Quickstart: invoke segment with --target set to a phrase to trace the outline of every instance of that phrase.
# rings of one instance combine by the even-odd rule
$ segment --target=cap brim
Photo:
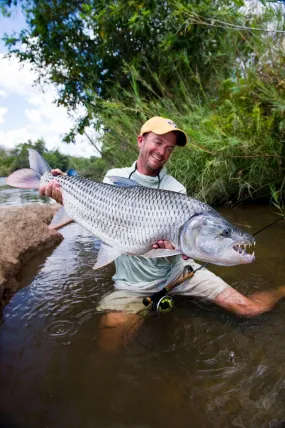
[[[176,145],[181,146],[185,146],[187,143],[187,137],[185,133],[185,132],[180,129],[169,126],[170,127],[165,127],[162,129],[161,127],[159,128],[154,129],[150,132],[153,132],[159,135],[161,135],[165,134],[169,132],[173,132],[173,131],[177,132],[177,136],[178,136]]]
[[[185,132],[179,129],[176,129],[178,137],[177,139],[177,143],[176,144],[180,146],[185,146],[187,143],[187,137],[185,133],[183,133]]]

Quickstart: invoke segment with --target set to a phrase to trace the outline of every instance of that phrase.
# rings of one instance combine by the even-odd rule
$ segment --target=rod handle
[[[143,303],[145,307],[146,305],[146,307],[150,305],[152,302],[151,298],[149,297],[147,297],[143,299]]]

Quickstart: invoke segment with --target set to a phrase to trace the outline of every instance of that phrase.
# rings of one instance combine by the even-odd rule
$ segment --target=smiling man
[[[150,295],[178,279],[189,262],[186,257],[177,256],[154,258],[147,258],[123,254],[115,260],[116,270],[114,277],[115,290],[102,299],[97,309],[106,313],[101,317],[100,343],[103,349],[110,350],[118,348],[126,338],[130,338],[139,326],[143,320],[139,313],[146,308],[142,305],[142,296]],[[178,192],[186,194],[186,188],[174,178],[166,173],[165,165],[176,146],[184,147],[187,142],[186,134],[170,120],[162,117],[153,117],[144,124],[137,139],[139,150],[138,158],[131,167],[114,169],[108,171],[103,181],[109,184],[114,184],[108,177],[115,176],[131,179],[140,185],[147,187]],[[206,299],[236,314],[248,316],[254,316],[270,310],[274,305],[285,293],[285,287],[280,287],[275,291],[257,293],[249,297],[245,297],[207,269],[201,268],[191,279],[184,282],[172,290],[177,294]],[[62,203],[61,191],[57,180],[40,189],[40,194],[53,197],[56,201]],[[172,245],[167,241],[162,240],[152,245],[154,249],[160,248],[173,249]],[[190,260],[191,265],[195,271],[200,265]],[[53,170],[54,175],[63,173],[58,170]]]
[[[140,151],[138,159],[136,164],[138,169],[142,174],[153,176],[158,175],[161,170],[173,151],[176,144],[183,146],[186,144],[186,137],[182,131],[178,130],[160,134],[158,132],[163,132],[174,126],[173,122],[165,122],[165,119],[161,124],[161,118],[156,117],[149,120],[142,128],[141,133],[138,137],[138,144]],[[157,132],[152,131],[144,131],[149,129],[153,129]]]
[[[143,186],[157,189],[174,191],[186,194],[186,188],[173,177],[167,174],[165,165],[177,145],[180,149],[186,145],[187,141],[186,134],[169,119],[161,117],[153,117],[144,124],[137,139],[139,150],[138,158],[131,167],[114,169],[108,171],[103,181],[109,184],[113,184],[108,177],[117,176],[130,179]],[[142,298],[136,295],[146,293],[151,294],[161,289],[169,283],[175,280],[181,275],[186,264],[187,257],[176,256],[156,258],[134,257],[123,254],[115,260],[116,270],[114,277],[116,291],[101,301],[100,309],[111,309],[137,313],[143,309]],[[201,269],[192,279],[175,288],[175,293],[189,295],[213,300],[226,289],[231,287],[218,277],[206,269]],[[173,249],[172,245],[167,241],[160,241],[154,244],[154,248],[162,248]],[[191,260],[191,265],[195,268],[200,267]]]

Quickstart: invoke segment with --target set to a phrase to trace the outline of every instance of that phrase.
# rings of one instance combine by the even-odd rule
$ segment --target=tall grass
[[[183,41],[185,48],[177,51],[169,46],[165,51],[165,58],[171,64],[171,73],[166,76],[164,70],[153,72],[147,61],[137,69],[135,65],[126,64],[124,72],[131,83],[131,89],[113,88],[107,101],[94,96],[93,104],[100,113],[100,119],[106,128],[102,139],[103,157],[111,167],[129,165],[137,158],[138,152],[136,139],[143,121],[158,115],[170,118],[188,134],[190,143],[184,148],[176,148],[168,164],[168,171],[186,186],[188,193],[212,204],[227,204],[258,198],[272,198],[272,188],[283,198],[284,192],[280,192],[285,174],[285,38],[284,33],[267,32],[267,28],[285,30],[283,9],[267,8],[263,14],[242,15],[229,12],[221,8],[222,15],[216,30],[212,28],[210,19],[202,20],[206,27],[201,40],[199,62],[193,54],[196,48],[186,37]],[[196,40],[191,38],[202,22],[193,3],[173,0],[174,13],[177,20],[180,34],[189,35],[189,40]],[[241,31],[234,28],[241,18],[250,31]],[[162,44],[153,48],[158,50],[160,56]],[[251,31],[253,27],[263,31]],[[92,88],[90,88],[90,98],[92,101]],[[212,18],[217,18],[215,9]],[[206,16],[202,8],[201,13]]]
[[[168,165],[168,171],[185,185],[189,194],[209,203],[221,204],[263,197],[270,198],[270,186],[280,187],[284,178],[285,142],[285,119],[283,107],[285,103],[285,89],[277,91],[272,82],[265,83],[256,73],[254,77],[250,74],[239,79],[227,79],[222,82],[215,98],[206,95],[204,91],[200,91],[200,95],[193,95],[188,88],[187,81],[183,76],[177,74],[177,89],[175,93],[171,92],[160,81],[160,90],[163,95],[149,94],[152,90],[137,71],[132,69],[133,90],[126,92],[120,90],[112,100],[102,103],[102,119],[108,131],[103,138],[103,153],[111,155],[113,165],[120,166],[130,165],[137,157],[136,137],[143,122],[153,116],[158,115],[170,118],[188,134],[190,143],[184,148],[177,147]],[[143,96],[138,90],[144,85]],[[157,86],[159,78],[155,76]]]

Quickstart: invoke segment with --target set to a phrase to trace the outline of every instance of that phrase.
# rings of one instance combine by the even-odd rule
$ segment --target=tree
[[[21,61],[29,61],[38,73],[40,79],[51,81],[58,86],[58,102],[75,111],[79,104],[84,106],[86,112],[70,135],[68,140],[72,140],[77,132],[82,133],[87,125],[101,127],[100,114],[103,107],[99,100],[111,99],[118,86],[123,89],[130,89],[133,83],[128,67],[133,67],[143,73],[144,78],[152,87],[152,97],[162,95],[160,84],[152,77],[158,74],[164,85],[172,89],[178,84],[177,77],[179,73],[189,75],[189,84],[194,92],[198,90],[202,81],[209,90],[213,87],[212,82],[217,66],[220,74],[228,67],[231,49],[225,54],[221,54],[226,34],[225,29],[218,26],[204,25],[202,17],[207,16],[207,22],[226,16],[229,23],[242,22],[238,7],[244,4],[242,0],[224,0],[220,2],[209,0],[173,0],[169,1],[161,0],[58,0],[22,0],[22,4],[26,15],[27,27],[18,34],[6,36],[5,41],[11,53],[15,53]],[[10,6],[17,4],[17,0],[2,0],[2,6],[8,10]],[[137,89],[143,91],[144,87],[139,85]]]
[[[12,168],[12,171],[23,168],[29,168],[29,163],[28,148],[32,148],[38,151],[41,155],[46,156],[44,155],[48,152],[45,146],[45,142],[43,138],[39,138],[34,143],[30,138],[27,142],[18,144],[11,152],[12,157],[14,160]]]
[[[69,167],[69,157],[60,153],[58,150],[56,150],[52,152],[45,153],[44,158],[51,168],[58,168],[62,170],[63,171],[67,171]]]

